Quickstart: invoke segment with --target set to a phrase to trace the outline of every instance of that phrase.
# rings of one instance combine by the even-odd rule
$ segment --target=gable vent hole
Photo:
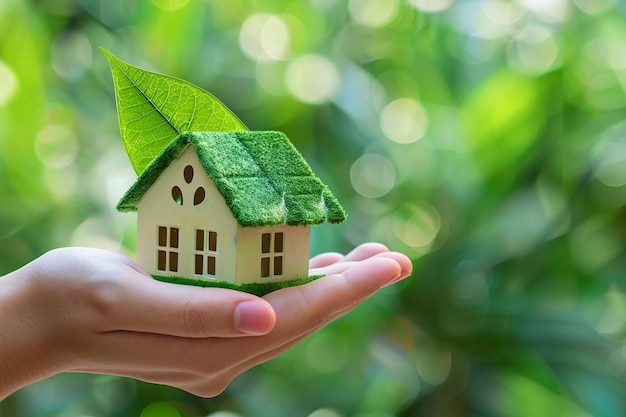
[[[183,173],[185,181],[189,184],[193,179],[194,174],[194,170],[192,166],[191,165],[187,165],[184,169]]]
[[[194,197],[194,205],[198,205],[202,203],[204,201],[206,194],[205,190],[203,187],[199,187],[195,192]]]
[[[172,189],[172,197],[175,202],[180,205],[183,205],[183,195],[181,190],[178,186],[174,186]]]

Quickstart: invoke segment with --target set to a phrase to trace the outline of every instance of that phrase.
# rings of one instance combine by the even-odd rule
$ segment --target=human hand
[[[0,279],[0,335],[0,398],[25,385],[57,373],[70,371],[114,374],[177,387],[201,396],[215,396],[222,392],[232,379],[251,367],[275,357],[321,327],[351,310],[382,287],[409,276],[412,264],[404,255],[388,251],[383,245],[370,243],[358,247],[346,256],[330,253],[314,257],[310,262],[311,274],[327,275],[305,285],[283,289],[260,298],[241,292],[216,288],[202,288],[164,283],[154,280],[135,263],[122,255],[102,250],[81,248],[68,248],[53,250],[19,270]]]

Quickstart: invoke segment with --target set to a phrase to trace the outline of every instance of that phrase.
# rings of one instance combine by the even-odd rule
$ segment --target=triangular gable
[[[247,131],[243,132],[190,132],[179,135],[144,171],[119,202],[117,208],[121,211],[134,211],[149,188],[155,183],[162,172],[174,161],[179,158],[188,146],[192,146],[207,175],[211,178],[224,198],[237,222],[243,226],[267,226],[285,223],[292,225],[311,225],[325,222],[340,223],[346,219],[345,212],[329,189],[315,175],[299,153],[283,133],[271,131]]]

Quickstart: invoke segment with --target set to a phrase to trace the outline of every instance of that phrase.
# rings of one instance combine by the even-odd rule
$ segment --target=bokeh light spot
[[[622,89],[621,90],[620,82],[617,78],[615,72],[608,71],[606,72],[602,72],[596,75],[587,82],[585,86],[585,96],[590,103],[601,110],[615,110],[623,107],[626,103],[626,98]]]
[[[497,49],[495,46],[489,43],[476,42],[477,39],[497,40],[506,38],[510,36],[510,25],[499,24],[487,16],[479,0],[476,1],[470,1],[458,2],[450,11],[451,23],[455,26],[457,31],[466,34],[469,42],[468,46],[474,49],[479,48],[488,50],[482,51],[469,51],[473,54],[482,56],[486,55],[489,56],[494,52],[487,51],[490,49]]]
[[[417,357],[416,366],[419,374],[422,379],[429,384],[434,385],[438,385],[444,382],[449,376],[452,365],[452,356],[450,350],[445,348],[438,348],[434,346],[422,346],[419,350]]]
[[[621,332],[626,325],[626,296],[618,290],[612,288],[605,294],[606,302],[603,313],[595,320],[591,323],[596,330],[600,333],[607,334],[615,334]]]
[[[382,371],[369,380],[369,391],[367,395],[367,405],[370,409],[397,410],[411,403],[419,394],[421,387],[419,375],[416,369],[411,366],[410,360],[406,353],[392,343],[388,343],[383,339],[373,341],[370,345],[370,355]],[[376,413],[377,416],[386,416],[387,414]],[[389,416],[398,415],[390,411]]]
[[[286,84],[289,91],[294,97],[303,102],[313,104],[321,104],[331,99],[337,91],[339,84],[339,74],[334,64],[324,57],[317,55],[305,55],[290,62],[286,71]]]
[[[456,279],[452,289],[455,296],[460,299],[472,299],[480,296],[487,288],[486,274],[483,266],[472,260],[462,260],[454,271]]]
[[[546,27],[539,25],[530,25],[519,32],[518,34],[509,46],[508,53],[509,62],[512,66],[534,75],[542,74],[552,69],[556,63],[559,51],[558,45],[552,33]]]
[[[152,0],[152,3],[160,9],[166,11],[174,11],[182,8],[188,4],[191,0]]]
[[[75,196],[76,189],[79,177],[77,169],[74,167],[67,167],[69,168],[57,169],[46,169],[42,175],[43,181],[51,196],[58,201],[67,201],[67,199]]]
[[[385,26],[395,18],[398,12],[398,0],[349,0],[349,10],[352,17],[357,23],[366,26],[375,28]]]
[[[78,150],[78,142],[74,133],[65,126],[53,124],[45,127],[39,131],[35,139],[34,146],[35,153],[37,157],[44,166],[51,168],[64,168],[73,163],[76,158]]]
[[[249,58],[255,61],[268,61],[284,59],[287,55],[289,51],[290,41],[290,34],[287,26],[281,18],[275,15],[264,13],[259,13],[251,16],[244,22],[239,33],[239,43],[242,50]]]
[[[552,0],[548,1],[544,0],[517,0],[518,3],[533,13],[542,20],[547,23],[557,24],[566,21],[569,15],[569,4],[568,0]]]
[[[265,91],[272,95],[281,96],[287,94],[284,74],[285,73],[286,65],[284,61],[272,61],[270,62],[261,62],[257,63],[255,71],[256,79],[260,87]]]
[[[55,72],[61,77],[67,80],[74,80],[82,76],[92,63],[92,50],[91,45],[88,39],[82,32],[76,31],[68,31],[61,34],[56,38],[51,47],[51,65]]]
[[[581,10],[587,14],[592,15],[598,15],[605,12],[615,5],[615,0],[573,0],[573,3]]]
[[[592,39],[583,47],[583,54],[587,60],[593,62],[595,67],[603,67],[607,69],[612,69],[618,71],[626,68],[626,45],[619,39],[606,36],[599,36]]]
[[[15,74],[7,64],[0,60],[0,106],[2,106],[10,100],[15,94],[18,88],[18,80]]]
[[[350,177],[352,185],[357,192],[363,196],[369,198],[379,198],[390,192],[394,185],[396,176],[394,167],[391,161],[387,158],[378,154],[365,154],[355,161],[350,170]]]
[[[620,253],[622,243],[617,236],[612,233],[614,226],[604,219],[599,216],[595,216],[578,225],[569,235],[569,243],[572,254],[572,258],[579,267],[584,270],[591,273],[596,273]]]
[[[155,402],[145,407],[140,416],[141,417],[180,417],[179,411],[173,406],[167,403],[163,402]]]
[[[409,98],[401,98],[390,103],[382,110],[380,118],[380,125],[382,130],[389,139],[395,142],[405,144],[414,142],[423,137],[428,126],[428,115],[421,103],[416,100]]]
[[[425,13],[436,13],[444,11],[448,9],[453,4],[454,0],[410,0],[410,3],[416,7],[419,10]]]
[[[501,0],[481,0],[481,7],[483,12],[488,19],[496,23],[504,25],[510,25],[516,23],[524,16],[525,10],[514,2]]]
[[[132,402],[136,400],[137,391],[135,382],[129,379],[108,375],[101,375],[95,379],[92,394],[94,400],[102,410],[106,410],[110,414],[115,414],[116,411],[129,406]]]
[[[208,417],[243,417],[239,414],[234,412],[228,411],[218,411],[205,416]]]
[[[120,240],[112,235],[113,231],[110,224],[104,221],[99,217],[91,217],[84,221],[74,229],[70,238],[70,246],[95,247],[103,249],[107,249],[113,251],[120,251],[122,247]],[[57,182],[58,187],[59,182]]]
[[[312,413],[307,416],[310,417],[343,417],[343,413],[342,415],[339,411],[329,408],[322,408],[312,412]]]
[[[596,165],[594,168],[594,174],[597,179],[604,184],[611,187],[618,187],[626,185],[626,145],[619,143],[612,143],[603,148],[597,158]]]
[[[343,368],[348,361],[350,352],[349,347],[345,344],[345,340],[333,338],[329,333],[322,332],[312,336],[306,348],[306,359],[312,369],[317,372],[326,374],[336,372]]]
[[[441,221],[439,213],[433,207],[426,203],[422,202],[420,203],[407,203],[398,208],[394,214],[393,224],[395,232],[399,239],[409,246],[416,248],[423,247],[433,242],[440,230],[441,226]]]

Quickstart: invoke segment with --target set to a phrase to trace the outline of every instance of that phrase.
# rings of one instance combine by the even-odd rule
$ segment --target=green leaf
[[[112,71],[115,88],[121,135],[126,150],[137,174],[141,173],[144,169],[178,134],[189,131],[203,132],[208,131],[226,132],[231,131],[247,131],[246,127],[226,106],[210,93],[184,80],[140,69],[121,60],[105,49],[101,48],[108,60]]]

